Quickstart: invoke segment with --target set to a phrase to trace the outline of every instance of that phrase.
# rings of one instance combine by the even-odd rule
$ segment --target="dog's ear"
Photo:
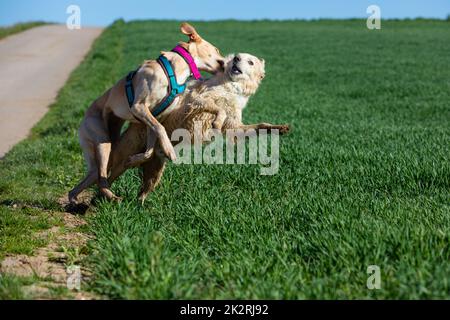
[[[182,33],[188,36],[189,36],[190,40],[195,42],[196,41],[200,41],[201,39],[201,38],[193,26],[192,26],[186,22],[183,22],[181,25],[180,29]]]

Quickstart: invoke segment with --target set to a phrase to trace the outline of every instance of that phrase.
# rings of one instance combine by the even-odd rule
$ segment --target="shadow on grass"
[[[87,211],[89,209],[90,205],[85,203],[70,203],[66,205],[63,208],[65,212],[70,213],[76,215],[84,215]]]

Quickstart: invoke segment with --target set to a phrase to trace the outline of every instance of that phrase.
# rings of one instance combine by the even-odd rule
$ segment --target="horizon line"
[[[317,18],[290,18],[286,19],[266,18],[244,19],[231,18],[217,19],[185,19],[163,18],[134,19],[127,20],[119,17],[108,24],[89,24],[84,26],[89,27],[107,27],[121,20],[126,23],[147,21],[176,22],[190,21],[193,22],[225,22],[229,21],[246,22],[261,22],[265,21],[282,22],[291,22],[295,21],[304,22],[327,21],[341,21],[368,20],[364,17],[333,18],[323,17]],[[446,22],[450,21],[450,13],[446,18],[430,17],[425,17],[419,16],[412,18],[408,17],[402,18],[382,18],[381,21],[407,21],[418,20],[439,21]],[[60,22],[40,20],[26,20],[10,24],[0,24],[3,27],[10,27],[18,24],[29,23],[34,23],[38,22],[48,24],[63,24],[66,22]]]

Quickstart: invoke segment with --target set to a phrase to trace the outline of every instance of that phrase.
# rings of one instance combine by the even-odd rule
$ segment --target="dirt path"
[[[4,156],[11,148],[15,144],[27,137],[29,131],[34,125],[47,111],[49,106],[54,100],[59,90],[64,84],[72,71],[81,61],[89,50],[94,40],[102,32],[102,28],[86,28],[71,31],[67,29],[65,25],[48,25],[34,28],[6,38],[0,41],[0,158]]]
[[[48,244],[44,247],[39,248],[34,251],[32,255],[18,254],[8,254],[0,263],[0,277],[4,274],[13,275],[20,277],[34,278],[32,285],[21,286],[21,290],[27,299],[75,299],[79,300],[96,299],[101,298],[94,294],[86,291],[87,282],[90,276],[89,270],[81,267],[85,254],[83,251],[86,247],[88,236],[77,229],[81,226],[85,225],[86,221],[81,217],[69,213],[61,212],[50,212],[47,213],[62,219],[63,226],[55,226],[32,236],[49,240]],[[71,268],[79,268],[80,287],[70,290],[64,291],[67,287],[70,275],[67,271]],[[52,289],[59,289],[59,296],[51,296]]]

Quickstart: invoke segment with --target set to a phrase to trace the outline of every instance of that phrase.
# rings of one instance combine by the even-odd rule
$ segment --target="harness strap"
[[[180,45],[178,45],[172,49],[172,52],[174,52],[180,55],[185,61],[188,65],[191,71],[192,76],[197,80],[202,78],[199,69],[198,69],[194,59],[187,49],[186,49]]]
[[[186,88],[186,84],[179,85],[172,67],[168,59],[162,55],[157,60],[161,66],[169,80],[168,91],[166,96],[152,111],[152,115],[156,117],[169,107],[177,96],[178,95],[184,92]],[[130,108],[132,107],[135,99],[133,86],[132,81],[134,77],[139,69],[138,69],[129,73],[126,78],[125,89],[126,94],[128,102]]]
[[[134,94],[134,90],[132,82],[132,80],[139,69],[139,68],[135,70],[130,72],[127,76],[126,79],[125,89],[128,102],[130,108],[131,108],[134,102],[135,98]]]
[[[174,100],[176,96],[184,92],[186,88],[186,84],[180,85],[178,83],[172,67],[168,59],[162,55],[157,60],[165,72],[169,80],[168,93],[167,95],[160,103],[151,113],[156,117],[160,114],[171,105]]]

